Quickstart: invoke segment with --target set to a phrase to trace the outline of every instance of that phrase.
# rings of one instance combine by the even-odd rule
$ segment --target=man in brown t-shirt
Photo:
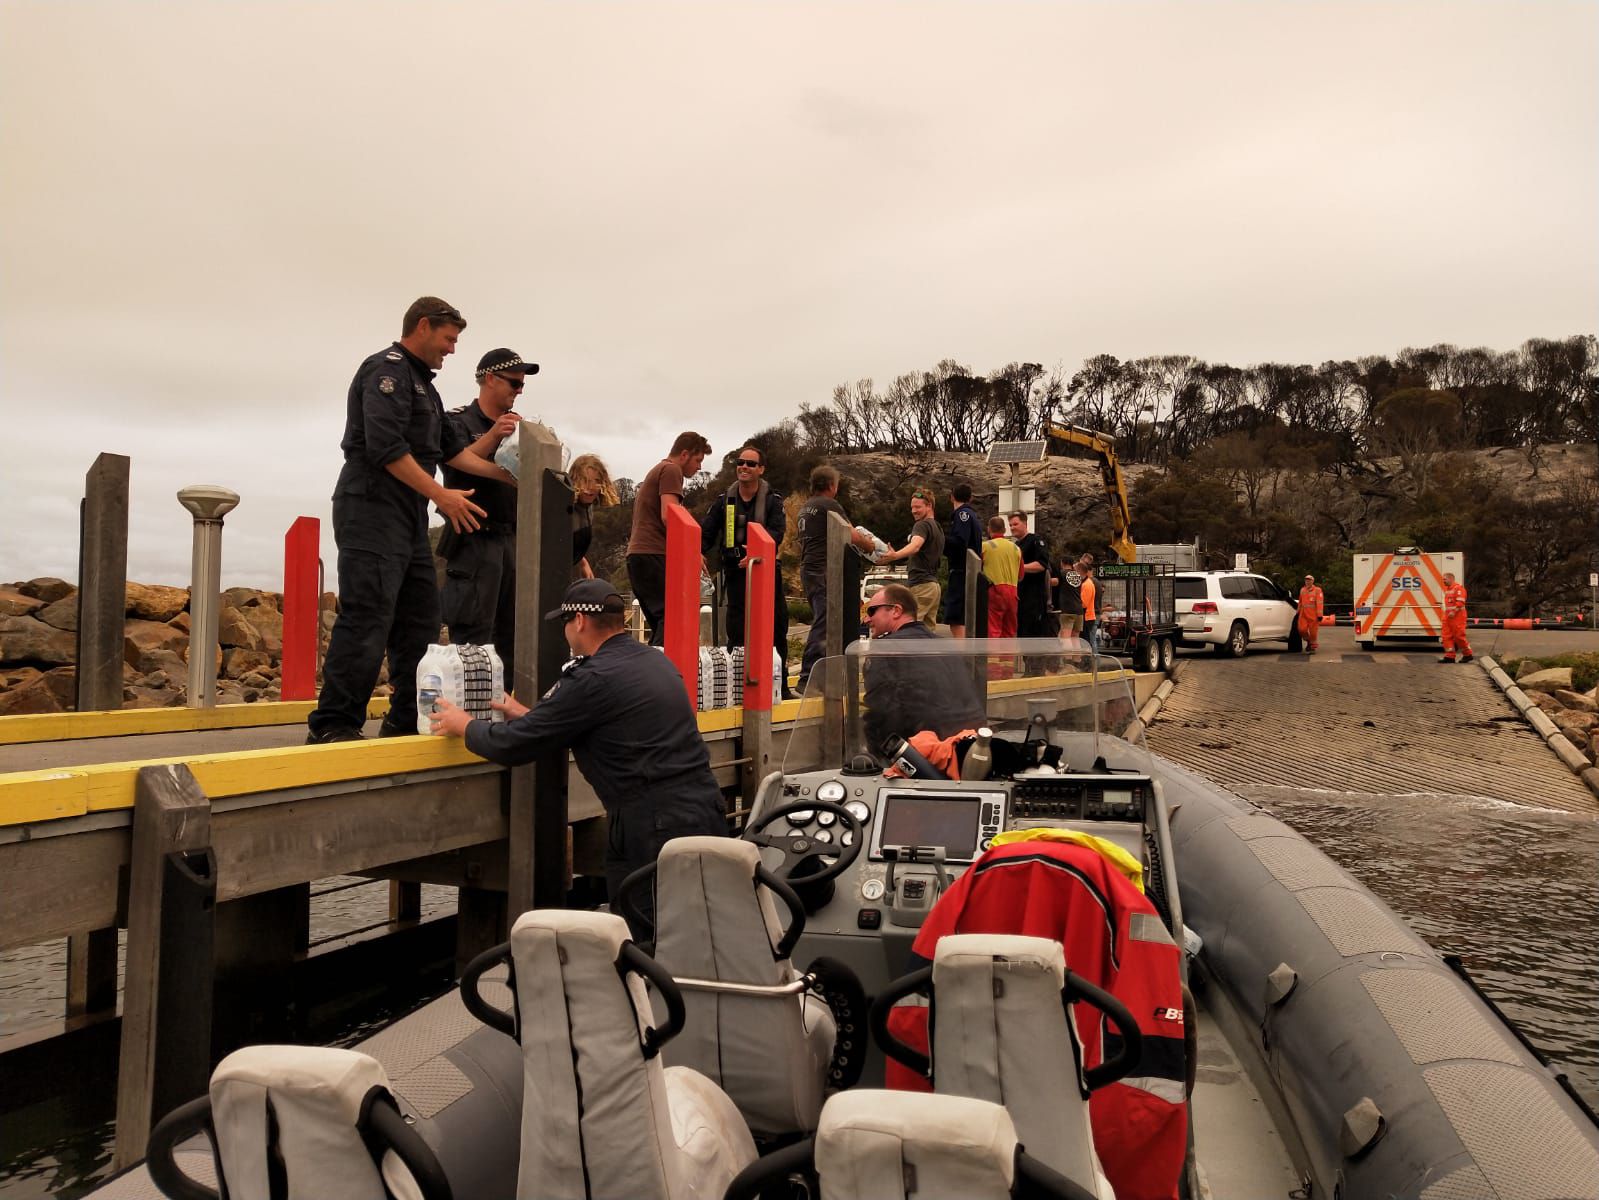
[[[712,450],[709,442],[700,434],[691,431],[680,434],[674,442],[668,456],[652,468],[638,487],[635,495],[630,539],[627,549],[627,568],[630,584],[650,627],[649,644],[660,646],[664,640],[666,565],[666,511],[673,505],[681,505],[684,482],[699,472],[705,457]]]

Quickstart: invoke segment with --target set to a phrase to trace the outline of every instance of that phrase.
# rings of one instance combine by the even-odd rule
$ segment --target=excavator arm
[[[1059,442],[1091,450],[1098,458],[1103,489],[1110,503],[1112,531],[1111,547],[1123,563],[1137,561],[1137,548],[1130,536],[1130,512],[1124,482],[1112,439],[1107,435],[1075,426],[1063,426],[1045,422],[1044,433],[1049,443]]]

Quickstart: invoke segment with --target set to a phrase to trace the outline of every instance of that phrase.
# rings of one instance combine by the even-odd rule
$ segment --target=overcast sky
[[[281,587],[283,533],[297,514],[320,516],[330,573],[335,551],[328,522],[348,383],[359,360],[396,338],[406,304],[429,292],[460,306],[471,324],[437,382],[450,406],[470,400],[478,355],[505,345],[544,365],[519,407],[551,423],[572,453],[601,452],[616,474],[640,478],[682,428],[704,431],[718,451],[858,377],[887,380],[951,357],[982,373],[1019,359],[1074,370],[1086,355],[1184,353],[1235,363],[1328,360],[1439,342],[1496,347],[1599,330],[1599,4],[1575,3],[937,3],[196,3],[0,0],[0,580],[76,575],[76,515],[84,474],[100,450],[132,456],[131,578],[186,583],[191,527],[172,494],[186,483],[221,483],[244,497],[226,526],[224,584]]]

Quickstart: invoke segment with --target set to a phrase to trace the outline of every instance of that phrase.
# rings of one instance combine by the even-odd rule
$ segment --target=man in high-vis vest
[[[1307,575],[1299,595],[1297,624],[1306,652],[1315,653],[1318,648],[1319,634],[1324,608],[1324,596],[1313,575]]]
[[[1460,654],[1458,662],[1473,662],[1474,655],[1466,636],[1467,615],[1466,611],[1467,591],[1464,585],[1457,581],[1453,572],[1445,572],[1444,579],[1442,628],[1441,633],[1443,652],[1440,662],[1452,663],[1456,661],[1457,648]]]

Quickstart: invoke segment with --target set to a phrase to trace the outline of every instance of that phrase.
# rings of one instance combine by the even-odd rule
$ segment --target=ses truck
[[[1354,619],[1357,644],[1368,651],[1380,642],[1441,643],[1443,575],[1451,571],[1459,581],[1464,579],[1462,552],[1426,552],[1414,547],[1402,547],[1389,554],[1358,554],[1354,556]]]

